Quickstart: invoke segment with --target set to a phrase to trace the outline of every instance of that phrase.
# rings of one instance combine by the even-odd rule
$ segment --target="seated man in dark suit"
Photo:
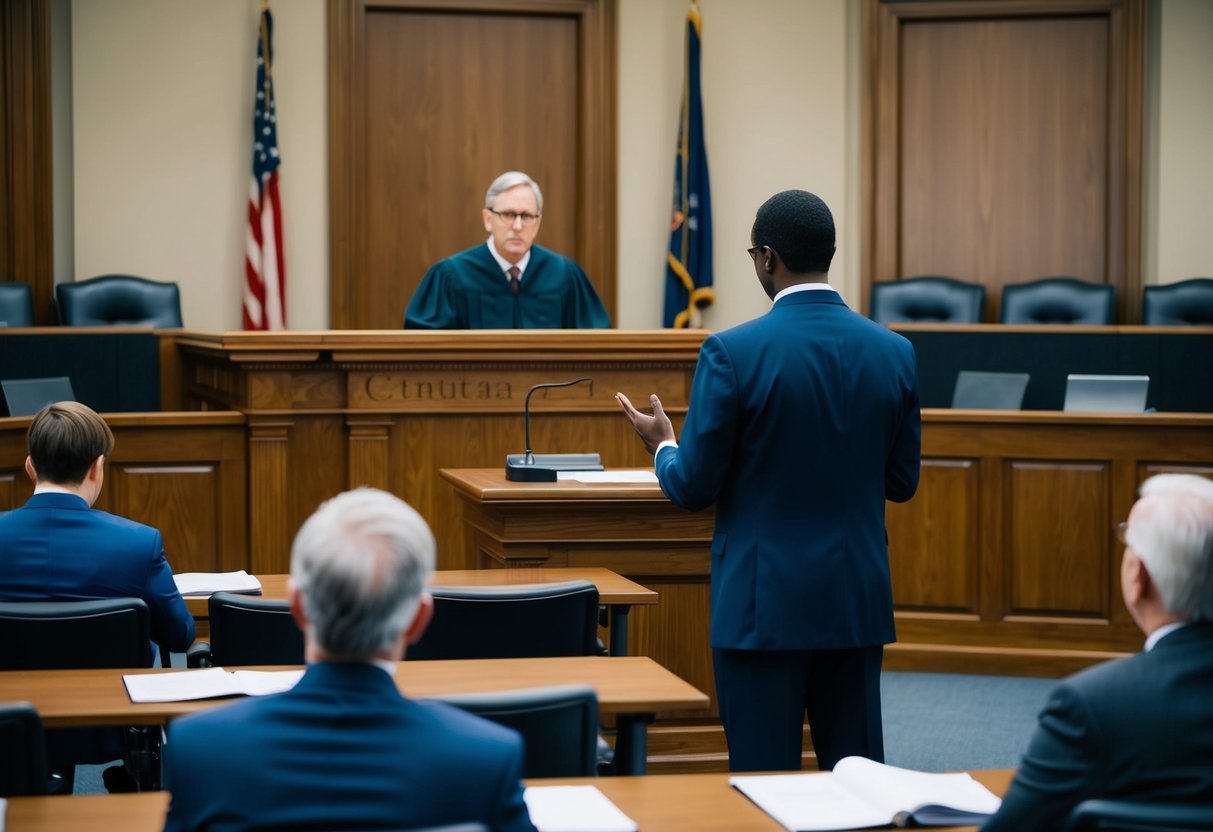
[[[489,236],[485,243],[443,259],[430,268],[407,307],[405,329],[609,328],[609,317],[595,289],[580,266],[573,260],[534,244],[542,220],[543,198],[538,185],[524,173],[512,170],[499,176],[489,187],[482,212],[484,227]]]
[[[1213,804],[1213,620],[1213,482],[1193,475],[1165,474],[1147,479],[1121,533],[1126,546],[1120,573],[1124,600],[1134,620],[1147,636],[1143,653],[1088,669],[1058,684],[1039,717],[1039,724],[999,812],[983,827],[985,831],[1063,829],[1068,814],[1078,803],[1092,798]]]
[[[158,530],[90,507],[102,491],[105,462],[114,445],[112,432],[100,416],[83,404],[68,401],[50,404],[36,414],[29,429],[26,471],[35,484],[34,495],[20,508],[0,515],[0,601],[88,600],[124,597],[142,598],[149,607],[152,639],[174,651],[185,651],[195,637],[195,624],[176,587]],[[48,731],[49,768],[69,779],[75,763],[102,763],[120,757],[123,749],[120,730]],[[107,774],[107,785],[122,788],[110,779],[120,774]],[[149,645],[148,666],[155,656]]]
[[[499,832],[533,831],[521,793],[522,741],[517,733],[441,703],[405,699],[393,678],[407,644],[417,641],[431,617],[434,602],[423,589],[435,562],[435,541],[423,518],[397,497],[366,487],[339,495],[321,506],[304,524],[293,543],[288,594],[295,619],[304,633],[309,668],[294,689],[282,694],[252,698],[173,722],[165,749],[165,788],[173,793],[166,829],[223,832],[250,829],[408,828],[478,821]]]

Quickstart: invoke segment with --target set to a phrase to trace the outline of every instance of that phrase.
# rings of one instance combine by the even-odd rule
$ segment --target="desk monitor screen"
[[[959,371],[951,404],[951,408],[1021,410],[1030,373],[1006,373],[967,371]]]
[[[1150,376],[1068,374],[1063,410],[1069,412],[1141,413],[1145,411]]]
[[[32,415],[51,402],[76,400],[69,377],[41,378],[0,381],[10,416],[23,416]]]

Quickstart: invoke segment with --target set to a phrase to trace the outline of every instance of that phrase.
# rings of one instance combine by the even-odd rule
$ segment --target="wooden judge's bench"
[[[630,654],[651,656],[706,692],[713,689],[707,635],[711,511],[694,514],[671,505],[655,486],[507,484],[501,471],[506,454],[524,450],[523,397],[533,384],[589,376],[593,383],[542,391],[532,398],[532,439],[535,452],[599,452],[607,468],[650,468],[652,463],[612,396],[618,390],[641,402],[656,391],[677,426],[685,414],[702,331],[664,331],[208,333],[158,330],[161,413],[107,413],[117,439],[99,506],[159,527],[175,571],[287,572],[293,532],[321,501],[352,486],[369,485],[395,492],[418,509],[436,531],[440,569],[497,568],[512,564],[606,566],[659,592],[659,603],[631,613]],[[1213,412],[1089,415],[1042,411],[962,411],[924,408],[923,463],[920,491],[910,503],[887,509],[898,640],[886,653],[886,668],[1059,675],[1140,648],[1141,639],[1121,603],[1115,525],[1126,517],[1139,482],[1156,472],[1184,471],[1213,476]],[[655,772],[665,754],[682,770],[719,763],[722,750],[717,722],[689,717],[662,737],[662,723],[649,737]],[[23,468],[28,418],[0,419],[0,511],[21,505],[30,491]],[[1173,346],[1213,367],[1213,330],[1173,329],[1149,355],[1164,356]],[[0,335],[0,348],[11,350],[52,330],[15,330]],[[1115,326],[1099,332],[1133,345],[1150,331]]]

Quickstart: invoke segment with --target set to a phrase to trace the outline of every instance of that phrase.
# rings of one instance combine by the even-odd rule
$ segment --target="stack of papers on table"
[[[533,787],[524,789],[524,797],[532,823],[541,832],[636,832],[640,828],[594,786],[553,786]]]
[[[846,757],[829,773],[731,777],[729,782],[790,832],[851,829],[879,826],[950,826],[979,825],[1000,807],[1000,799],[966,773],[928,773],[893,767],[859,757]]]
[[[303,675],[304,670],[272,671],[227,671],[223,667],[175,672],[124,675],[123,679],[132,703],[172,702],[242,695],[262,695],[281,692],[291,689]]]
[[[262,590],[260,581],[243,570],[224,573],[184,573],[173,575],[179,592],[183,596],[208,596],[219,591],[249,594],[261,594]]]

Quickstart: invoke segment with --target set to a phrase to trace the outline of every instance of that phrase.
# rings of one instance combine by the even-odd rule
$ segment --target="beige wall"
[[[118,270],[181,283],[186,325],[210,330],[239,327],[258,0],[165,3],[161,0],[72,0],[70,39],[74,208],[72,221],[57,222],[57,232],[70,233],[76,279]],[[763,199],[786,187],[816,191],[834,209],[840,248],[831,277],[853,307],[859,305],[858,147],[859,59],[856,4],[841,0],[704,0],[703,91],[713,196],[717,305],[704,313],[704,325],[715,330],[760,314],[768,305],[744,253],[754,212]],[[619,325],[628,329],[660,325],[663,270],[670,208],[674,141],[681,85],[685,0],[619,0]],[[1170,280],[1213,271],[1213,234],[1208,233],[1207,195],[1213,188],[1209,151],[1213,144],[1213,5],[1201,0],[1170,0],[1152,13],[1159,58],[1150,82],[1158,88],[1146,139],[1156,156],[1147,160],[1145,275]],[[328,251],[326,33],[326,0],[276,1],[276,73],[288,276],[288,318],[293,329],[314,329],[328,326]]]
[[[1196,276],[1213,276],[1213,160],[1209,159],[1213,145],[1213,2],[1206,0],[1152,0],[1150,9],[1151,45],[1156,47],[1148,57],[1146,154],[1144,193],[1146,212],[1143,233],[1143,278],[1147,283],[1168,283]]]
[[[251,175],[252,109],[258,12],[258,0],[218,0],[203,3],[154,0],[75,0],[72,6],[72,46],[74,178],[74,272],[76,279],[117,272],[180,282],[186,326],[207,329],[240,328],[248,183]],[[325,328],[328,321],[327,179],[324,0],[292,0],[275,4],[275,84],[283,159],[281,191],[284,204],[285,258],[289,277],[288,320],[295,328]]]

